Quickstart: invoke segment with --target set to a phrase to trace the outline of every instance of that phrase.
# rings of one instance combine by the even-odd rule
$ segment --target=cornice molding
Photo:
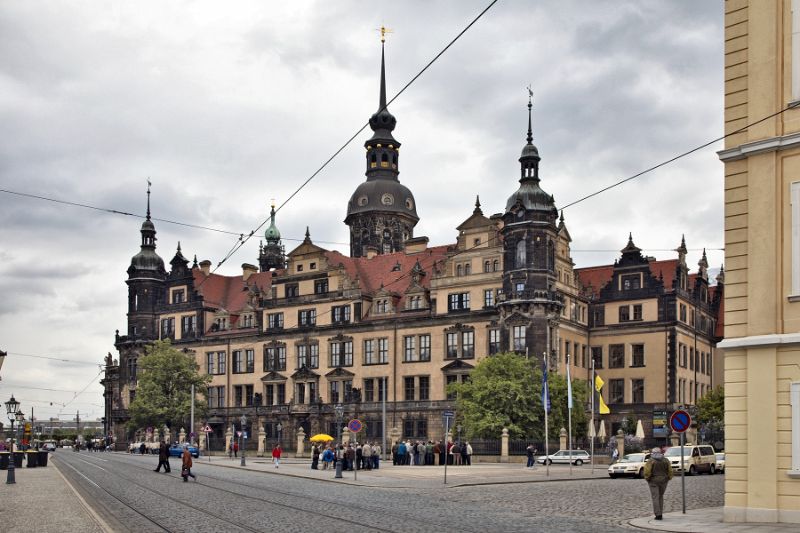
[[[800,147],[800,132],[782,136],[777,136],[739,145],[740,146],[716,152],[722,162],[726,162],[740,160],[758,154],[774,151],[780,151]]]

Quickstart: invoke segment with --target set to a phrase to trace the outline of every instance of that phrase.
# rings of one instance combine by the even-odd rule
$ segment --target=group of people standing
[[[322,469],[336,468],[336,461],[342,461],[342,470],[366,470],[379,469],[380,464],[381,448],[377,443],[372,443],[367,442],[363,444],[357,443],[340,444],[336,446],[331,443],[327,443],[322,447],[316,444],[312,447],[311,455],[312,459],[311,469],[320,469],[319,464],[322,461]]]
[[[469,442],[449,442],[445,445],[440,441],[435,443],[430,440],[426,442],[422,441],[413,442],[409,440],[398,442],[392,446],[393,465],[412,465],[421,466],[444,465],[446,460],[447,465],[471,465],[471,458],[473,454],[473,449]]]

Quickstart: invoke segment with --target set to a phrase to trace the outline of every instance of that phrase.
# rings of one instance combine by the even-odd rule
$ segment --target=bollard
[[[335,479],[338,479],[343,478],[342,473],[342,463],[343,463],[342,459],[337,459],[336,464]]]

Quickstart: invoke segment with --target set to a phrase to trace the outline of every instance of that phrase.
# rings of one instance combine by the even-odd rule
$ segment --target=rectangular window
[[[335,404],[339,402],[340,393],[339,382],[337,381],[332,381],[329,383],[330,403]]]
[[[243,390],[242,386],[234,386],[234,406],[239,407],[243,406]]]
[[[494,290],[492,289],[485,289],[484,292],[484,307],[492,307],[495,305],[494,294]]]
[[[308,345],[296,345],[297,359],[297,369],[301,368],[304,366],[308,367]]]
[[[491,355],[499,353],[501,349],[501,344],[500,329],[490,329],[488,336],[489,341],[488,352]]]
[[[246,360],[246,366],[245,371],[248,373],[254,373],[254,350],[252,349],[245,350]]]
[[[689,351],[689,368],[690,370],[694,370],[695,366],[695,355],[694,348],[690,346]]]
[[[431,357],[431,334],[424,334],[419,336],[419,361],[430,361]]]
[[[253,385],[246,385],[244,390],[245,398],[244,398],[246,407],[247,406],[253,406],[253,393],[254,389]]]
[[[644,353],[644,344],[632,344],[632,358],[631,367],[641,367],[645,366]]]
[[[386,393],[384,389],[385,387],[385,378],[378,378],[378,401],[384,401],[386,398]]]
[[[409,362],[416,361],[416,336],[404,336],[404,361]]]
[[[161,320],[161,339],[174,339],[175,329],[175,318],[166,318]]]
[[[222,351],[217,352],[217,374],[226,374],[226,352]]]
[[[446,358],[458,358],[458,333],[451,332],[446,334]]]
[[[456,400],[456,393],[449,391],[449,387],[451,384],[458,383],[458,375],[446,375],[446,398],[449,400]]]
[[[384,338],[380,338],[382,339],[378,339],[378,363],[384,363],[382,364],[388,363],[388,339]]]
[[[177,289],[172,291],[172,303],[175,304],[183,303],[185,300],[185,294],[186,294],[184,289]]]
[[[207,352],[206,356],[207,358],[207,374],[211,375],[215,374],[215,353],[213,352]]]
[[[242,350],[234,350],[232,353],[232,366],[233,364],[232,373],[242,373],[244,366],[243,354]]]
[[[343,343],[343,355],[344,357],[343,362],[343,366],[353,366],[353,345],[352,341],[347,341]]]
[[[626,322],[630,320],[630,311],[629,306],[625,305],[619,307],[619,322]]]
[[[375,340],[369,339],[364,341],[364,364],[375,364],[377,361],[375,351]]]
[[[264,350],[264,372],[275,371],[286,371],[286,347],[282,344],[277,345],[265,345]]]
[[[595,326],[604,326],[604,306],[600,306],[592,308],[592,312],[593,324]]]
[[[680,304],[679,309],[679,317],[680,321],[685,322],[687,321],[687,309],[686,305],[682,304]]]
[[[526,326],[513,326],[512,331],[512,342],[513,350],[517,352],[526,352]]]
[[[406,401],[415,401],[415,377],[404,377],[404,392],[405,396],[404,397]]]
[[[633,305],[633,320],[638,321],[644,320],[643,319],[643,309],[641,304],[637,304]]]
[[[712,374],[712,372],[711,353],[707,353],[706,355],[707,361],[706,366],[707,374],[710,375]]]
[[[384,314],[390,311],[389,305],[389,301],[386,299],[381,299],[376,301],[374,305],[375,305],[375,312],[378,314]]]
[[[307,367],[314,369],[319,368],[319,344],[314,344],[308,345],[308,354]]]
[[[330,359],[329,366],[333,367],[337,367],[342,366],[342,360],[341,343],[330,343]]]
[[[181,318],[181,332],[182,338],[190,337],[196,335],[196,318],[195,314],[190,316],[185,316]]]
[[[316,326],[316,309],[307,309],[305,310],[298,310],[298,322],[299,326],[304,327]]]
[[[644,403],[644,379],[631,379],[632,399],[632,403]]]
[[[404,420],[403,422],[404,438],[414,438],[427,439],[427,420]]]
[[[793,182],[790,187],[791,227],[791,261],[792,283],[792,295],[800,295],[800,182]],[[793,46],[800,46],[796,44],[798,40],[796,35],[793,35]],[[793,71],[793,76],[800,78],[800,74]],[[798,57],[793,57],[793,62],[796,64]],[[793,13],[793,18],[799,16]]]
[[[594,369],[603,369],[603,358],[602,347],[591,347],[591,355],[594,362]]]
[[[372,379],[365,379],[363,385],[363,400],[366,402],[374,402],[374,392],[375,394],[374,385],[375,381]]]
[[[462,331],[462,339],[461,354],[462,358],[474,358],[475,353],[474,348],[474,331]]]
[[[293,298],[299,296],[299,284],[295,283],[291,284],[286,284],[285,289],[285,294],[286,298]]]
[[[622,290],[633,290],[641,288],[641,278],[640,274],[629,274],[621,276],[621,280]]]
[[[430,386],[430,376],[421,376],[417,379],[419,379],[419,400],[429,400]]]
[[[470,293],[465,292],[463,293],[456,293],[448,295],[448,311],[466,311],[470,310]]]
[[[706,369],[705,360],[706,362],[705,353],[700,352],[700,371],[703,375],[704,374],[706,373]]]
[[[277,403],[280,405],[286,404],[286,385],[282,383],[277,385]]]
[[[274,405],[274,398],[275,388],[273,384],[269,384],[267,385],[266,386],[266,390],[265,405],[270,406]]]
[[[271,330],[280,329],[284,328],[284,319],[282,311],[281,313],[274,313],[268,314],[267,329]]]
[[[327,278],[322,280],[315,280],[314,286],[315,294],[326,294],[328,291],[328,282]]]
[[[332,306],[332,319],[334,323],[341,324],[349,323],[351,314],[351,307],[348,305],[344,306]]]
[[[624,345],[621,344],[609,345],[609,368],[624,368],[625,363],[624,358],[625,354]]]
[[[609,403],[624,403],[624,379],[613,379],[609,381]]]

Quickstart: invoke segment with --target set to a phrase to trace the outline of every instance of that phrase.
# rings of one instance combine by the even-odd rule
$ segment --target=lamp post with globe
[[[337,424],[337,443],[341,448],[341,433],[343,421],[344,413],[344,407],[342,404],[338,404],[333,408],[335,409]],[[337,454],[336,461],[336,467],[335,478],[342,478],[342,459],[338,457],[338,453],[335,449],[333,452]]]
[[[246,444],[246,433],[247,417],[243,414],[240,419],[242,436],[241,441],[241,459],[240,466],[246,466],[245,454]]]
[[[19,404],[12,395],[9,401],[5,402],[8,418],[11,423],[11,446],[8,469],[7,470],[7,484],[15,484],[14,444],[15,438],[14,423],[17,419],[18,414]]]

